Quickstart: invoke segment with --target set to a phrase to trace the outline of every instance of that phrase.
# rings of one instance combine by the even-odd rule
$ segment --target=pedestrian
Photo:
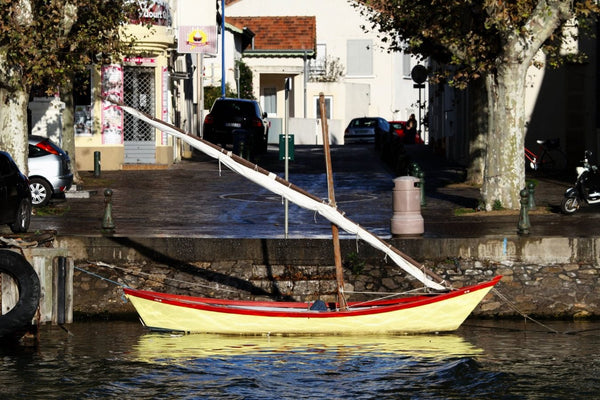
[[[405,137],[405,144],[415,144],[415,139],[417,135],[417,122],[414,114],[411,114],[406,124],[406,129],[407,131]]]

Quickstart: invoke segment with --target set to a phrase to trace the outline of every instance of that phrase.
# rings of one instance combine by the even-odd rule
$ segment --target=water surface
[[[178,335],[151,333],[135,322],[106,322],[78,323],[67,326],[69,333],[56,326],[42,326],[40,345],[36,348],[0,348],[0,384],[3,398],[54,399],[118,398],[155,399],[384,399],[388,398],[427,399],[501,398],[512,399],[551,399],[595,397],[599,380],[596,374],[600,367],[600,323],[552,323],[550,327],[562,333],[550,333],[547,328],[521,322],[470,321],[455,334],[409,336],[269,337],[248,337],[205,335]]]

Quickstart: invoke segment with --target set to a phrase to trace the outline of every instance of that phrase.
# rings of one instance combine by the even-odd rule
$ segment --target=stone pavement
[[[195,154],[192,158],[165,169],[143,168],[118,171],[102,171],[100,178],[87,171],[81,172],[84,182],[81,191],[69,195],[66,201],[54,203],[50,210],[58,211],[57,215],[36,215],[32,217],[31,231],[55,230],[59,235],[102,235],[104,208],[104,189],[112,189],[112,218],[117,236],[156,236],[247,238],[281,238],[285,236],[286,216],[283,200],[203,155]],[[479,189],[461,183],[464,175],[463,169],[449,164],[429,151],[426,146],[407,146],[407,153],[425,172],[426,203],[421,210],[425,223],[424,237],[446,237],[517,236],[518,212],[501,212],[461,214],[456,210],[477,207],[479,197]],[[331,150],[333,165],[336,199],[338,206],[350,219],[383,238],[391,238],[390,221],[393,214],[392,203],[393,176],[370,146],[334,146]],[[563,192],[574,177],[574,170],[567,179],[550,179],[538,176],[535,197],[537,209],[529,214],[531,227],[529,236],[562,236],[569,237],[594,236],[600,216],[597,209],[589,205],[570,217],[560,214],[559,207]],[[296,146],[295,159],[289,163],[289,181],[322,199],[327,197],[327,184],[323,152],[321,146]],[[329,222],[314,213],[290,204],[288,208],[287,236],[291,238],[328,238],[332,234]],[[256,162],[259,166],[284,177],[284,162],[279,160],[277,147],[269,147],[268,153]],[[341,238],[354,238],[342,233]]]

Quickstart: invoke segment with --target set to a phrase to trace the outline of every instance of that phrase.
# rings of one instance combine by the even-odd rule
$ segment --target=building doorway
[[[145,122],[138,119],[125,112],[124,121],[124,164],[154,164],[156,160],[155,128]],[[154,117],[155,111],[155,69],[152,67],[124,67],[124,104],[148,114]]]

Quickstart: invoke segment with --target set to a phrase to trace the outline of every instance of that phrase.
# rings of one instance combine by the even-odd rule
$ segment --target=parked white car
[[[29,151],[28,160],[29,178],[33,206],[43,206],[48,204],[52,198],[64,198],[64,192],[70,189],[73,179],[70,158],[67,153],[47,138],[39,136],[29,136]]]

